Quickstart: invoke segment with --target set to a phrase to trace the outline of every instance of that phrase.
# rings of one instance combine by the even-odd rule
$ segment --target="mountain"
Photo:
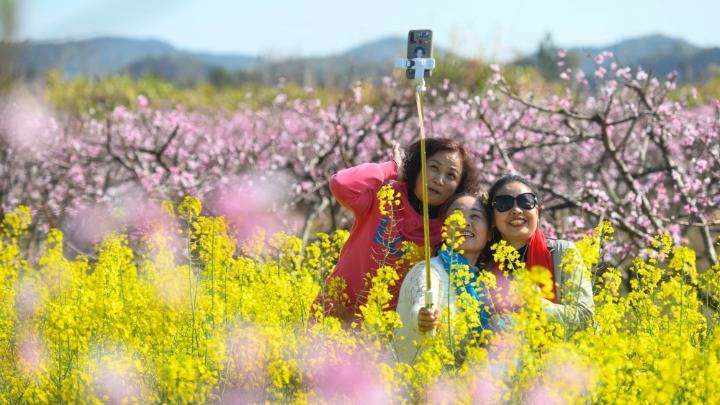
[[[644,62],[655,60],[661,60],[670,58],[681,59],[686,59],[691,57],[702,49],[691,44],[684,40],[657,34],[625,40],[603,47],[595,47],[571,48],[570,51],[582,53],[598,54],[604,50],[613,52],[616,58],[620,64],[632,66],[640,65]]]
[[[387,37],[382,39],[364,44],[350,49],[339,56],[348,60],[356,60],[380,62],[394,61],[394,58],[401,57],[406,54],[406,37]]]
[[[577,47],[568,49],[568,59],[577,61],[588,77],[592,78],[597,66],[591,57],[605,51],[613,52],[616,62],[621,65],[635,68],[640,67],[662,79],[675,70],[678,74],[678,81],[683,82],[691,82],[706,79],[711,74],[710,69],[713,65],[720,66],[720,48],[704,48],[698,47],[684,40],[659,34],[655,34],[621,41],[603,47]],[[541,60],[540,51],[532,55],[518,60],[516,64],[530,64],[539,65]]]
[[[216,68],[209,64],[204,63],[187,55],[177,54],[164,54],[166,55],[148,57],[134,62],[123,68],[120,72],[129,74],[134,77],[140,77],[150,75],[162,78],[182,86],[190,86],[195,84],[201,79],[209,77]]]
[[[612,51],[618,63],[625,66],[641,67],[645,70],[651,71],[660,78],[664,77],[674,71],[678,72],[680,81],[688,81],[702,79],[708,65],[714,63],[720,64],[720,59],[703,61],[699,60],[693,61],[694,56],[707,50],[695,46],[681,39],[672,38],[664,35],[655,34],[648,36],[627,40],[608,46],[605,50]],[[602,48],[579,48],[571,51],[592,55],[602,52]],[[593,61],[586,57],[582,68],[588,72],[595,69]]]
[[[387,37],[363,44],[336,55],[311,58],[292,58],[280,61],[269,61],[259,64],[256,70],[265,83],[274,83],[281,77],[291,81],[311,86],[346,86],[358,80],[371,80],[379,83],[383,77],[391,75],[394,69],[395,59],[406,56],[406,37]],[[438,60],[453,53],[441,47],[434,46],[433,54]]]
[[[258,66],[258,72],[265,83],[271,83],[282,77],[288,80],[310,86],[346,86],[355,81],[369,79],[380,81],[382,77],[390,75],[394,68],[395,59],[405,54],[406,39],[402,37],[388,37],[352,48],[340,54],[323,57],[299,58],[293,58],[277,61],[268,61]]]
[[[50,69],[59,69],[66,77],[87,76],[103,76],[124,71],[144,71],[141,66],[144,62],[156,66],[163,60],[173,65],[183,59],[187,62],[192,61],[197,64],[223,68],[229,70],[250,69],[254,67],[258,59],[254,56],[201,53],[194,53],[179,50],[167,43],[161,41],[106,37],[72,41],[51,41],[35,42],[29,41],[0,45],[5,48],[3,54],[13,55],[14,70],[27,77],[34,77],[42,74]],[[207,70],[198,68],[197,72]]]
[[[180,55],[193,59],[206,65],[224,69],[229,71],[244,70],[250,70],[256,67],[261,61],[261,59],[255,56],[232,54],[222,54],[190,52],[182,52]]]
[[[14,56],[15,70],[30,76],[39,75],[51,68],[60,69],[67,77],[74,77],[79,75],[100,76],[115,73],[119,68],[142,58],[172,53],[178,51],[168,44],[157,40],[141,40],[118,38],[95,38],[86,40],[61,42],[23,42],[7,45]]]
[[[0,54],[5,59],[13,59],[16,73],[30,79],[42,75],[51,68],[58,69],[67,77],[87,76],[100,77],[111,74],[128,73],[135,77],[150,74],[184,85],[207,81],[219,84],[249,80],[259,80],[267,84],[275,84],[281,77],[308,86],[345,86],[357,80],[369,79],[377,82],[392,72],[395,59],[405,54],[405,37],[388,37],[366,43],[337,54],[320,57],[288,58],[283,60],[271,60],[249,55],[219,54],[184,51],[162,41],[107,37],[73,41],[20,42],[0,45]],[[588,55],[594,55],[606,50],[613,52],[618,63],[633,67],[641,66],[661,78],[673,71],[678,71],[680,83],[706,79],[710,74],[710,66],[720,65],[720,48],[701,48],[683,40],[658,34],[629,39],[600,47],[577,47],[568,49],[569,57],[585,70],[588,77],[592,78],[596,65]],[[542,44],[538,52],[512,62],[519,65],[528,64],[537,66],[548,77],[557,78],[556,47],[549,42]],[[449,51],[436,47],[434,53],[440,64]],[[456,55],[452,56],[457,60],[463,60]]]
[[[212,81],[218,77],[241,77],[258,80],[268,84],[274,84],[282,77],[288,80],[310,86],[345,86],[357,80],[372,79],[377,81],[392,72],[395,59],[405,55],[406,37],[386,37],[373,42],[365,43],[339,54],[322,57],[290,58],[279,60],[266,60],[249,55],[219,54],[183,51],[161,41],[120,38],[98,38],[75,41],[24,42],[11,44],[9,52],[14,55],[16,71],[25,77],[32,78],[40,76],[50,69],[57,69],[70,78],[82,75],[97,77],[119,73],[126,73],[136,77],[151,74],[182,85],[188,85],[202,81]],[[442,56],[445,51],[436,47],[435,54]]]

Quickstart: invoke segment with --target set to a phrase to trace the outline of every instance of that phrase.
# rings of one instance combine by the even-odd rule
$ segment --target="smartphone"
[[[415,58],[432,58],[432,30],[410,30],[408,34],[407,51],[407,59],[411,60]],[[415,79],[415,71],[412,67],[405,70],[407,79]],[[427,78],[431,76],[431,71],[425,70],[425,77]]]

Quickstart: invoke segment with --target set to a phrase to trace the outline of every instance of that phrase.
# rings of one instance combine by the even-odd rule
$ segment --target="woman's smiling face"
[[[531,209],[523,209],[515,202],[509,210],[502,212],[493,207],[494,225],[503,239],[516,248],[526,245],[532,235],[538,227],[538,221],[539,213],[537,204]],[[504,185],[498,191],[495,198],[504,195],[515,197],[521,194],[528,193],[532,193],[532,191],[527,185],[515,181]]]
[[[489,239],[489,226],[485,210],[480,199],[474,196],[462,196],[453,201],[448,210],[450,213],[458,210],[462,212],[468,225],[459,233],[464,237],[464,242],[459,248],[470,254],[476,254],[482,251]]]
[[[451,151],[439,151],[429,157],[427,161],[428,191],[428,205],[435,207],[442,205],[454,194],[458,187],[462,178],[463,164],[461,155],[457,152]],[[418,176],[413,192],[418,199],[422,200],[422,183],[421,176]]]

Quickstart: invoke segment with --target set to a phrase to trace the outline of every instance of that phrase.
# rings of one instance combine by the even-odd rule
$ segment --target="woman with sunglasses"
[[[593,297],[590,276],[572,243],[562,240],[546,239],[539,225],[540,209],[537,190],[525,179],[517,175],[507,175],[497,180],[489,190],[490,212],[490,222],[492,226],[493,243],[503,240],[518,250],[528,269],[539,265],[549,270],[553,280],[553,300],[543,298],[542,307],[550,319],[562,322],[571,329],[582,328],[590,319],[594,311]],[[513,303],[508,300],[507,288],[509,284],[508,275],[501,271],[498,264],[491,262],[489,270],[496,274],[497,288],[494,293],[499,293],[500,297],[490,303],[491,311],[501,314],[514,310]],[[570,273],[560,268],[564,257],[569,254],[577,255],[572,262],[575,266]]]

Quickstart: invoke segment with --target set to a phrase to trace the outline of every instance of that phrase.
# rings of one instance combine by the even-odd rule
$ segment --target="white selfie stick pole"
[[[414,79],[417,83],[416,90],[416,103],[419,117],[420,135],[421,157],[421,169],[422,191],[424,247],[426,281],[425,302],[426,308],[432,308],[434,303],[431,285],[430,250],[429,223],[429,215],[427,183],[424,118],[422,108],[422,101],[421,94],[426,91],[424,76],[426,71],[433,69],[436,61],[432,58],[417,58],[411,59],[399,58],[396,62],[395,67],[402,69],[413,68],[415,73]]]

